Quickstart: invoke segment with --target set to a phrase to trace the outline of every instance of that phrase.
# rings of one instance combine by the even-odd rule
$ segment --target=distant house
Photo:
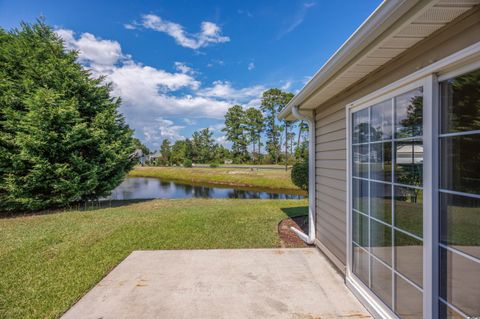
[[[280,119],[308,121],[310,129],[309,233],[296,231],[299,237],[321,249],[343,274],[347,285],[376,318],[480,318],[480,94],[480,0],[385,0],[320,69],[279,115]],[[310,41],[322,41],[319,37]]]
[[[150,162],[155,162],[160,158],[162,157],[161,153],[158,151],[153,154],[151,154],[147,156],[147,160]]]
[[[136,149],[132,155],[133,157],[137,158],[142,166],[146,165],[145,164],[145,154],[144,154],[142,149]]]

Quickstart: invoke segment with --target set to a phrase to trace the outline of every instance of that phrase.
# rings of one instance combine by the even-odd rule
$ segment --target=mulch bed
[[[301,230],[305,233],[309,232],[308,231],[308,216],[298,216],[296,217],[288,218],[281,221],[278,225],[278,231],[280,238],[282,248],[297,248],[308,247],[308,245],[295,234],[290,228],[291,227]]]

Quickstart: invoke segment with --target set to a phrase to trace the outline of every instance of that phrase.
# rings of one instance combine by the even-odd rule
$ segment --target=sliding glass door
[[[411,84],[404,90],[400,89],[394,94],[355,106],[350,111],[349,172],[350,247],[350,276],[358,283],[362,283],[366,292],[393,315],[402,318],[421,318],[425,315],[442,318],[467,318],[480,317],[480,69],[436,81],[434,75],[414,88]],[[434,118],[438,118],[438,123],[426,125]],[[424,93],[424,83],[433,83],[428,88]],[[432,176],[423,175],[424,166]]]
[[[440,83],[440,108],[439,161],[440,173],[439,200],[440,232],[439,245],[439,276],[440,284],[439,301],[441,318],[455,318],[480,317],[480,69],[466,74],[445,80]]]
[[[422,318],[423,268],[423,109],[423,96],[422,87],[418,87],[360,110],[352,114],[352,231],[352,271],[383,303],[400,316],[407,316],[411,318]]]

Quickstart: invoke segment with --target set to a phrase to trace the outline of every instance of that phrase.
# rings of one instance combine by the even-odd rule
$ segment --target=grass
[[[89,290],[113,268],[134,250],[173,249],[256,248],[279,247],[277,224],[286,217],[306,214],[307,200],[278,200],[190,199],[186,200],[156,200],[133,203],[126,203],[122,206],[85,211],[74,211],[0,219],[0,318],[57,318]]]
[[[172,167],[137,167],[128,174],[132,177],[155,177],[175,181],[202,184],[213,184],[268,189],[288,192],[296,194],[307,194],[292,183],[289,171],[274,169],[266,169],[256,170],[232,168],[194,168]]]

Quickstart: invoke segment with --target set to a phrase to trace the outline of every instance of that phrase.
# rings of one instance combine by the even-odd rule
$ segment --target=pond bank
[[[284,193],[300,195],[306,195],[306,192],[297,187],[291,182],[290,171],[286,171],[275,169],[264,169],[258,170],[250,168],[202,168],[164,167],[137,167],[129,173],[129,177],[155,177],[167,181],[172,181],[183,182],[194,185],[217,185],[230,186],[233,188],[257,188],[273,190],[278,193]]]

